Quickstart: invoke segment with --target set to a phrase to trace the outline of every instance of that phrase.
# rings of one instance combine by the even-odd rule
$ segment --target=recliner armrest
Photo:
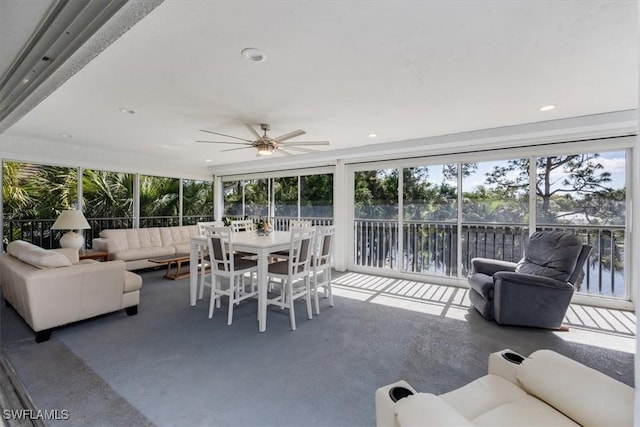
[[[517,264],[512,262],[492,259],[486,258],[473,258],[471,262],[472,262],[473,272],[487,274],[485,275],[491,276],[500,271],[514,272],[516,268]]]
[[[543,287],[564,290],[573,291],[573,287],[570,283],[559,281],[555,279],[543,276],[540,276],[523,273],[509,272],[498,272],[494,274],[494,279],[497,293],[497,288],[503,283],[510,282],[516,285],[526,285]]]

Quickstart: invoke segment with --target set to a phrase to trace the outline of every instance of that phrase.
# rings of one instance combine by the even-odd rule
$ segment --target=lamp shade
[[[60,214],[56,221],[54,223],[51,229],[56,230],[72,230],[89,229],[90,226],[83,214],[82,211],[76,210],[63,210]]]

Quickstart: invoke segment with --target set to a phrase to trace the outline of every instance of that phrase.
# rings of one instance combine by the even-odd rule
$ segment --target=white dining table
[[[268,284],[268,272],[269,254],[273,252],[289,249],[291,238],[290,232],[280,231],[275,231],[267,235],[259,235],[254,231],[247,231],[233,233],[233,244],[234,250],[256,254],[257,258],[258,275],[257,279],[258,293],[258,317],[259,331],[263,333],[266,329],[267,296]],[[205,236],[192,236],[190,239],[190,305],[195,306],[197,301],[198,267],[200,249],[207,246],[207,241]]]

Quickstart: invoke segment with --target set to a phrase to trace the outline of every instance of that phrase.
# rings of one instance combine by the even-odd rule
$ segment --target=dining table
[[[260,332],[266,331],[267,296],[268,287],[268,271],[269,255],[274,252],[289,249],[291,241],[291,233],[287,231],[273,231],[267,234],[259,233],[255,231],[233,232],[232,239],[234,250],[255,254],[257,262],[258,312],[258,327]],[[195,306],[197,302],[198,266],[200,259],[201,249],[207,247],[207,238],[203,236],[191,236],[190,241],[190,305]]]

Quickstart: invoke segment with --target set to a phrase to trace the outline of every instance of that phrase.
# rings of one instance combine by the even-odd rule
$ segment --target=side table
[[[109,256],[108,252],[104,251],[89,249],[85,249],[87,250],[80,250],[79,253],[79,258],[80,260],[87,259],[91,259],[104,261],[108,261],[109,257]]]

